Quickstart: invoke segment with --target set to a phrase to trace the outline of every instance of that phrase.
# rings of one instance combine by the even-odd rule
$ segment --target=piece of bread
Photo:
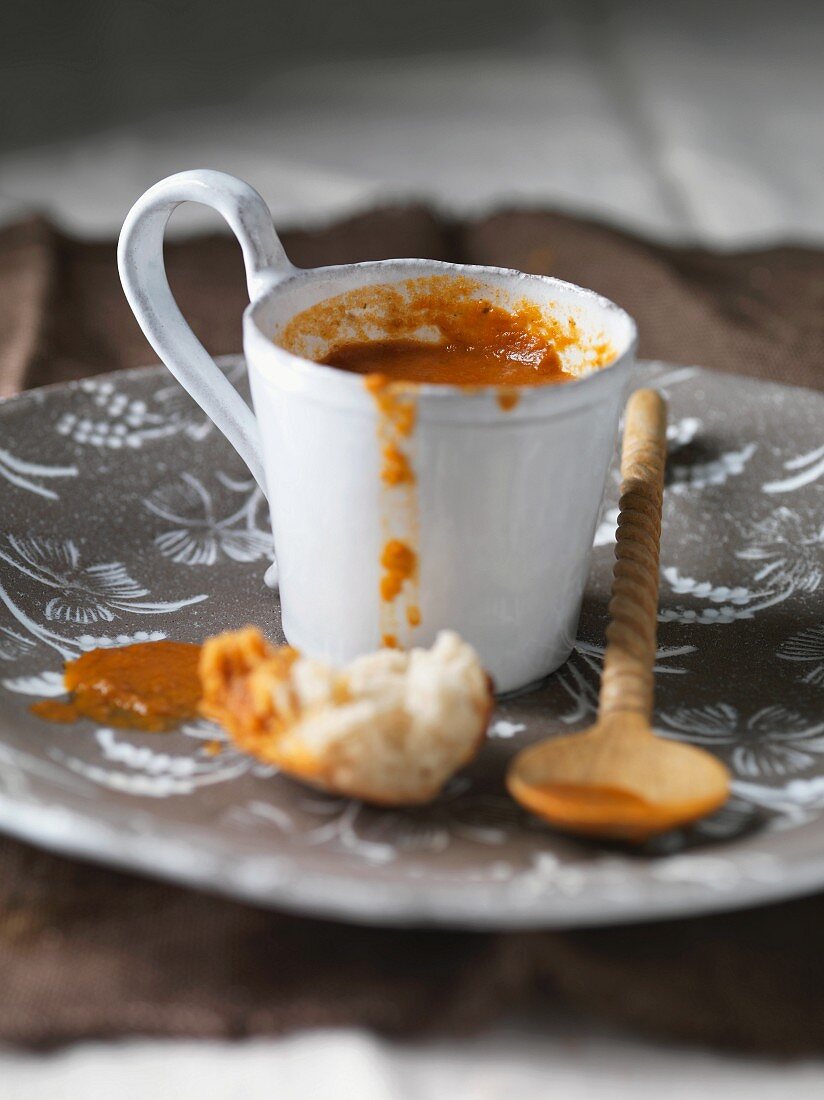
[[[382,805],[420,804],[433,800],[448,778],[475,756],[483,741],[493,705],[491,683],[473,649],[452,632],[441,632],[431,649],[383,650],[361,657],[339,671],[288,647],[273,647],[252,627],[207,639],[200,660],[203,714],[221,723],[241,749],[295,777],[327,791]]]

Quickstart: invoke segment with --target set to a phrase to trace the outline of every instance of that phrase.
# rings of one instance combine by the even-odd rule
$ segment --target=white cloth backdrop
[[[280,223],[324,219],[367,203],[378,194],[433,197],[448,208],[477,211],[507,200],[549,203],[662,235],[730,246],[777,238],[824,239],[824,92],[822,84],[823,9],[811,3],[806,20],[799,20],[797,3],[655,4],[620,5],[604,24],[570,17],[535,34],[517,51],[408,59],[337,61],[279,69],[241,104],[164,116],[73,143],[0,157],[0,193],[6,213],[32,203],[49,209],[74,231],[113,235],[137,194],[162,176],[185,167],[212,166],[244,176],[263,193]],[[190,227],[211,216],[188,214]]]
[[[0,157],[0,214],[7,219],[25,208],[44,208],[73,232],[111,237],[137,194],[161,176],[185,167],[213,166],[247,177],[264,194],[280,224],[324,221],[387,196],[428,198],[453,211],[482,211],[509,200],[551,204],[673,239],[697,239],[723,248],[777,240],[824,242],[824,100],[821,53],[824,7],[811,5],[804,21],[778,3],[768,5],[716,5],[718,20],[688,3],[657,16],[658,5],[632,4],[598,26],[572,16],[549,42],[536,35],[523,51],[371,62],[330,62],[282,70],[247,100],[215,111],[169,115],[75,142]],[[636,1041],[536,1011],[469,1039],[396,1045],[356,1031],[306,1033],[280,1040],[239,1043],[138,1042],[81,1046],[49,1056],[0,1054],[0,1099],[173,1097],[360,1100],[495,1100],[516,1095],[522,1100],[544,1100],[549,1090],[566,1100],[716,1097],[796,1100],[824,1096],[824,1061],[777,1064]],[[210,213],[190,212],[176,224],[180,232],[215,223]]]

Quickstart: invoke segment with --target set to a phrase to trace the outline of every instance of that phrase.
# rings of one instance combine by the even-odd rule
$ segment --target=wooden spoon
[[[729,772],[714,756],[700,749],[661,738],[651,728],[656,641],[661,515],[666,447],[666,406],[659,393],[647,389],[634,392],[627,406],[621,468],[622,481],[612,598],[597,723],[588,730],[572,735],[543,741],[521,751],[510,764],[506,782],[511,795],[525,808],[559,828],[574,833],[636,842],[697,819],[722,806],[729,794]]]

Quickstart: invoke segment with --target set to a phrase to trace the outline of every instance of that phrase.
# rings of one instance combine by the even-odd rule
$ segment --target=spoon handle
[[[621,491],[612,593],[609,610],[611,620],[606,632],[607,644],[600,695],[600,712],[602,716],[619,712],[635,712],[651,721],[653,698],[653,671],[656,649],[660,538],[664,472],[666,457],[666,404],[658,392],[650,389],[640,389],[631,396],[626,409],[621,466]]]

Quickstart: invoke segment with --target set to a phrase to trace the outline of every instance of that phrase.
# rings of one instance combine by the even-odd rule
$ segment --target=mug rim
[[[517,282],[540,281],[585,300],[589,304],[623,319],[629,329],[625,344],[612,361],[583,375],[558,384],[541,384],[512,386],[519,394],[519,404],[505,415],[511,418],[525,400],[540,395],[579,393],[585,385],[592,389],[594,381],[621,373],[634,358],[638,342],[638,328],[633,316],[610,299],[593,290],[556,277],[489,265],[474,265],[419,258],[392,258],[310,268],[295,268],[285,276],[277,275],[267,287],[246,306],[243,315],[244,337],[253,334],[254,342],[263,350],[275,353],[281,365],[286,365],[305,381],[331,381],[354,394],[363,394],[362,376],[303,357],[280,346],[259,325],[256,314],[280,292],[301,282],[309,282],[350,271],[428,266],[432,274],[507,276]],[[418,398],[439,401],[484,401],[497,396],[501,388],[501,383],[474,386],[469,390],[454,383],[401,383]],[[270,374],[260,363],[256,367]]]

